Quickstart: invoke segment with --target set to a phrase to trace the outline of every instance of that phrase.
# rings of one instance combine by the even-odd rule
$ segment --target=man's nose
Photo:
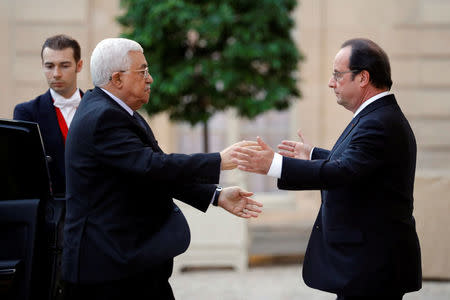
[[[61,74],[61,70],[60,68],[56,66],[55,68],[54,66],[53,73],[53,77],[61,77],[62,73]]]
[[[151,83],[153,83],[153,79],[151,75],[149,74],[147,78],[146,79],[147,83],[153,84]]]
[[[334,78],[333,77],[332,75],[331,78],[330,78],[328,83],[328,87],[333,88],[335,88],[336,84],[336,82]]]

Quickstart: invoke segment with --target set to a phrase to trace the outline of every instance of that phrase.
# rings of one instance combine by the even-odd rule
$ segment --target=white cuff
[[[268,172],[267,175],[273,177],[277,178],[281,178],[282,165],[283,157],[278,153],[274,153],[274,157],[273,158],[272,163]]]
[[[210,204],[210,205],[214,205],[213,204],[215,198],[215,196],[217,192],[217,190],[215,190],[211,199]]]
[[[312,160],[312,155],[315,147],[312,147],[311,151],[310,152],[309,159]]]

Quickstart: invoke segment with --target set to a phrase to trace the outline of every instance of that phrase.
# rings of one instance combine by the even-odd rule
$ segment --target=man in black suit
[[[279,189],[296,190],[321,189],[322,204],[313,228],[304,259],[303,276],[307,286],[337,294],[339,299],[401,299],[405,293],[421,289],[421,264],[420,249],[413,216],[413,190],[416,160],[416,144],[414,135],[393,94],[389,92],[392,84],[388,57],[378,45],[368,39],[352,39],[344,43],[335,58],[333,74],[328,84],[335,92],[338,103],[355,114],[353,118],[336,143],[331,151],[312,147],[301,138],[301,142],[284,141],[279,147],[283,156],[275,152],[259,138],[260,150],[239,148],[232,154],[240,170],[277,176]]]
[[[261,204],[249,198],[253,194],[236,187],[222,188],[215,185],[219,180],[220,171],[236,167],[231,161],[232,146],[219,153],[186,155],[182,154],[166,154],[160,149],[151,129],[137,111],[141,106],[149,101],[150,86],[153,81],[141,46],[136,41],[120,38],[102,40],[93,51],[91,59],[91,73],[95,88],[86,93],[74,117],[66,144],[67,210],[64,235],[65,241],[63,256],[63,277],[68,283],[69,299],[132,299],[137,296],[141,299],[174,299],[168,279],[172,273],[173,257],[185,251],[190,241],[189,228],[183,215],[171,198],[175,198],[205,212],[211,204],[217,205],[238,216],[246,218],[258,216]]]
[[[83,94],[77,87],[77,75],[81,71],[83,64],[81,57],[80,47],[77,41],[70,37],[65,35],[58,35],[47,38],[41,49],[41,57],[43,69],[49,88],[46,93],[41,95],[30,101],[19,104],[14,109],[14,119],[35,122],[39,124],[40,129],[46,153],[50,157],[49,168],[53,194],[64,198],[65,190],[64,146],[68,129],[71,123],[74,114]]]

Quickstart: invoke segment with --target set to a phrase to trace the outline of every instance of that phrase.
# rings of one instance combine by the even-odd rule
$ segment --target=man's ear
[[[367,70],[363,70],[359,73],[360,77],[360,86],[363,87],[367,86],[370,82],[370,74]]]
[[[79,73],[82,69],[83,65],[83,61],[81,58],[76,65],[76,72]]]
[[[113,86],[117,88],[121,88],[123,84],[122,80],[121,79],[120,72],[115,72],[111,75],[110,80],[110,82]]]

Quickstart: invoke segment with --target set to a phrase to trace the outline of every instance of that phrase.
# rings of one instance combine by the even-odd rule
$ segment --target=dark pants
[[[400,300],[402,299],[404,294],[400,294],[398,295],[394,295],[366,296],[348,296],[338,295],[336,300]]]
[[[173,300],[175,299],[170,285],[167,278],[157,278],[153,275],[145,274],[141,274],[127,279],[91,284],[78,284],[66,283],[65,292],[64,292],[66,300],[119,300],[150,299]]]

